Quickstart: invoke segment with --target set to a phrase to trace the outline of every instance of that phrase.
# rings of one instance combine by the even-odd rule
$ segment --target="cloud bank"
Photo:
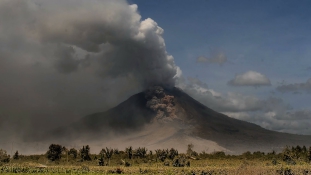
[[[228,83],[228,85],[235,86],[252,86],[256,87],[265,86],[271,86],[271,83],[269,79],[264,75],[258,72],[252,71],[247,71],[249,72],[244,72],[246,73],[236,75],[234,79],[230,80]]]
[[[178,81],[177,86],[184,90],[188,94],[201,103],[212,109],[225,114],[229,116],[237,119],[246,121],[257,124],[267,129],[273,130],[281,132],[285,132],[299,134],[310,134],[311,130],[309,126],[311,125],[311,111],[306,109],[299,109],[295,110],[281,98],[275,97],[269,97],[265,99],[261,99],[255,96],[246,95],[239,93],[233,92],[221,93],[207,87],[207,85],[196,78],[190,78],[186,79],[181,77],[180,81]]]

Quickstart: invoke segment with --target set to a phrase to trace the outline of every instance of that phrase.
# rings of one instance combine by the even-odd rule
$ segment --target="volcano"
[[[52,133],[55,135],[66,135],[66,139],[75,139],[88,138],[88,140],[94,140],[101,141],[110,146],[122,148],[126,146],[144,146],[150,149],[157,149],[174,147],[184,152],[188,144],[193,144],[195,150],[211,152],[214,151],[229,151],[235,153],[249,151],[269,151],[281,149],[287,145],[311,145],[311,136],[298,135],[271,131],[263,128],[255,124],[231,118],[223,114],[217,112],[205,106],[194,99],[178,88],[164,89],[161,87],[153,87],[146,91],[134,95],[129,98],[117,106],[104,112],[96,113],[87,116],[65,128],[60,128]]]

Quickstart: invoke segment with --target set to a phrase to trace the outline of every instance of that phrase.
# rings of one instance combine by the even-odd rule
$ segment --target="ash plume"
[[[26,138],[22,134],[26,133],[24,129],[15,128],[28,128],[31,133],[45,130],[72,122],[83,116],[99,111],[104,111],[123,101],[131,95],[154,85],[160,85],[164,87],[172,87],[175,83],[175,77],[178,68],[174,62],[174,58],[167,53],[164,40],[162,36],[164,31],[153,19],[142,19],[135,4],[129,5],[126,0],[52,0],[0,0],[0,77],[1,81],[0,94],[1,125],[6,122],[10,129],[5,129],[6,137],[14,140],[15,136]]]
[[[156,116],[155,119],[158,120],[165,119],[169,118],[168,119],[176,118],[175,110],[176,112],[174,101],[174,96],[172,96],[165,94],[164,89],[160,86],[152,86],[145,91],[145,98],[148,100],[146,104],[146,107],[149,108],[155,112],[156,112]]]
[[[106,78],[133,77],[144,88],[154,85],[169,86],[174,86],[177,67],[174,62],[174,58],[167,53],[164,40],[162,36],[164,31],[155,21],[150,18],[142,20],[137,10],[138,6],[134,4],[130,5],[124,0],[112,1],[114,0],[103,0],[99,1],[95,0],[86,1],[82,0],[69,0],[65,1],[59,0],[52,1],[44,0],[5,0],[0,2],[1,16],[0,36],[2,40],[0,44],[5,46],[5,51],[13,51],[14,49],[30,57],[30,63],[37,62],[51,64],[61,73],[71,73],[77,71],[84,71],[83,61],[87,60],[92,70],[101,77]],[[18,10],[8,10],[13,8]]]

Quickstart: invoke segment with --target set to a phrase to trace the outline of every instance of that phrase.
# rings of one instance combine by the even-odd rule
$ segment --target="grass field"
[[[267,160],[256,159],[250,160],[233,158],[235,159],[216,159],[194,160],[190,160],[190,167],[180,167],[166,166],[161,162],[153,162],[145,163],[137,162],[129,167],[125,167],[124,165],[100,166],[96,165],[96,161],[86,162],[87,163],[81,162],[75,165],[58,164],[52,163],[48,164],[47,167],[39,167],[43,165],[36,162],[9,163],[1,166],[0,169],[1,174],[95,174],[160,174],[207,174],[205,175],[213,174],[252,175],[257,175],[288,174],[286,175],[295,174],[300,174],[304,175],[311,174],[311,164],[304,162],[299,162],[294,165],[289,165],[286,163],[281,161],[274,165],[271,161]]]

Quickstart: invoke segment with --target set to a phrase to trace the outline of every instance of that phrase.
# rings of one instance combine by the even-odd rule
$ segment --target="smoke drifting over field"
[[[43,0],[2,0],[0,4],[0,78],[1,82],[0,91],[1,102],[0,127],[6,129],[5,133],[1,131],[0,138],[13,139],[12,134],[7,134],[13,132],[19,135],[35,124],[36,132],[59,125],[66,124],[82,116],[98,111],[102,111],[114,106],[131,95],[153,85],[160,85],[164,87],[170,87],[174,86],[177,69],[174,62],[174,58],[166,52],[165,43],[162,37],[163,29],[152,19],[142,19],[137,10],[137,5],[130,5],[124,0],[87,0],[57,0],[53,1]],[[15,126],[20,129],[7,130]]]

